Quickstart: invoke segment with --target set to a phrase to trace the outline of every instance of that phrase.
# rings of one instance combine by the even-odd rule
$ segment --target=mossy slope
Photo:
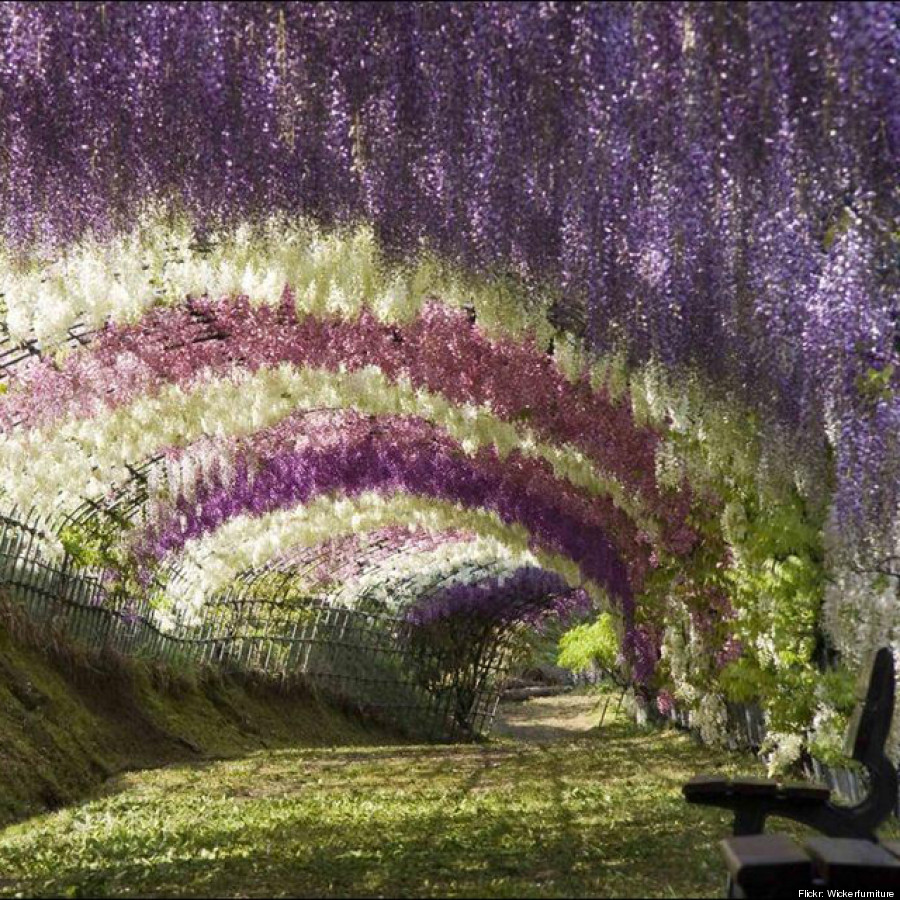
[[[14,622],[0,616],[0,825],[46,809],[56,808],[80,797],[114,773],[181,761],[239,756],[254,750],[283,746],[314,747],[382,743],[378,730],[327,706],[302,688],[280,689],[236,678],[175,676],[157,667],[68,651],[38,649],[20,636]]]

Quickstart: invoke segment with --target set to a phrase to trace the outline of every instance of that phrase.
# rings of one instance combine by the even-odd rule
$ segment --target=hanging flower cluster
[[[399,526],[393,526],[367,533],[355,533],[325,541],[311,547],[302,545],[291,548],[272,560],[261,570],[250,570],[287,573],[306,590],[321,594],[327,591],[338,603],[343,596],[356,596],[359,591],[378,582],[367,580],[368,574],[382,571],[384,566],[390,566],[392,571],[399,567],[402,560],[423,557],[438,552],[447,556],[455,554],[457,544],[466,544],[471,552],[477,552],[477,548],[488,544],[502,556],[506,551],[504,546],[461,530],[451,530],[433,533]],[[237,582],[233,587],[240,592],[240,586]]]
[[[177,196],[201,246],[213,228],[280,212],[329,224],[364,218],[374,223],[380,242],[401,254],[415,253],[423,244],[456,263],[558,280],[587,317],[588,340],[601,348],[624,336],[637,357],[656,354],[668,364],[689,363],[813,434],[828,425],[837,440],[840,509],[852,519],[897,505],[878,490],[897,449],[883,436],[896,430],[897,403],[878,392],[896,385],[896,245],[892,229],[900,135],[896,15],[892,4],[696,4],[666,8],[626,4],[617,8],[399,5],[343,10],[320,4],[243,8],[239,5],[139,4],[113,10],[101,5],[16,3],[4,7],[0,53],[0,125],[9,158],[2,177],[3,232],[15,252],[47,251],[85,235],[115,235],[149,203],[169,207]],[[272,269],[256,294],[277,296],[282,273]],[[52,320],[59,291],[52,288],[42,304]]]
[[[101,510],[148,473],[136,515],[103,520],[104,559],[123,560],[172,602],[198,607],[249,568],[279,564],[341,535],[350,557],[370,532],[397,531],[393,565],[374,560],[347,597],[406,580],[402,540],[425,533],[454,561],[427,571],[459,573],[459,596],[483,596],[467,586],[460,534],[527,583],[536,565],[612,604],[623,617],[622,651],[633,679],[688,709],[707,738],[722,732],[726,698],[762,702],[786,748],[835,732],[842,705],[818,668],[836,649],[852,669],[867,646],[900,640],[897,567],[900,499],[900,326],[896,171],[900,162],[900,34],[895,3],[496,4],[23,3],[0,5],[0,292],[3,333],[24,357],[0,395],[0,479],[4,500],[66,523],[65,546],[75,547],[85,502]]]
[[[421,594],[417,603],[410,607],[405,615],[412,624],[428,626],[443,621],[478,619],[498,624],[533,623],[551,611],[562,618],[590,610],[590,599],[581,591],[572,591],[565,582],[556,575],[531,566],[524,566],[500,575],[484,577],[443,587],[436,591]]]
[[[437,589],[458,583],[468,584],[473,580],[509,573],[524,565],[537,566],[537,560],[531,552],[513,552],[495,540],[476,537],[465,541],[451,542],[442,534],[431,550],[424,549],[421,540],[413,547],[406,545],[376,562],[368,558],[366,569],[350,583],[339,586],[332,595],[334,602],[368,610],[378,610],[398,614],[414,604],[419,605],[422,598]]]
[[[265,601],[324,604],[333,609],[343,607],[396,618],[425,594],[443,586],[512,571],[523,566],[538,567],[537,558],[529,551],[514,550],[498,540],[460,531],[431,532],[401,527],[387,527],[368,534],[356,533],[317,545],[292,547],[263,566],[240,573],[224,591],[207,599],[206,609],[223,609],[260,600]]]
[[[187,310],[153,313],[136,325],[102,331],[86,353],[75,353],[57,364],[50,360],[29,369],[3,399],[0,420],[6,425],[57,426],[61,418],[82,418],[111,411],[165,385],[191,386],[201,374],[226,373],[238,365],[253,372],[285,362],[300,367],[347,371],[376,367],[393,381],[408,381],[416,390],[441,394],[449,407],[464,404],[488,407],[499,418],[511,424],[528,424],[538,436],[530,441],[512,431],[511,446],[543,439],[571,444],[624,484],[624,493],[647,493],[648,503],[677,522],[684,510],[685,500],[654,498],[653,452],[657,439],[652,430],[636,427],[626,407],[611,402],[604,389],[596,390],[583,378],[574,383],[565,378],[549,357],[530,342],[490,341],[460,313],[452,313],[444,305],[432,303],[404,329],[384,325],[365,313],[352,319],[298,315],[288,299],[274,308],[253,309],[248,301],[196,302]],[[458,377],[447,379],[446,372],[460,370]]]
[[[240,515],[260,516],[281,508],[307,503],[314,497],[338,492],[350,497],[368,491],[431,496],[469,508],[493,509],[504,522],[522,524],[539,544],[563,553],[581,566],[584,576],[607,586],[611,595],[628,600],[640,561],[636,547],[630,548],[634,569],[628,572],[600,522],[604,507],[596,502],[587,504],[539,468],[519,459],[500,460],[494,453],[479,454],[470,461],[450,442],[442,439],[420,421],[384,420],[377,431],[350,423],[341,422],[331,435],[317,428],[310,446],[299,450],[287,450],[259,460],[256,472],[250,478],[246,461],[240,458],[229,466],[233,475],[222,484],[204,485],[189,498],[178,497],[169,509],[157,508],[152,532],[139,538],[140,552],[156,559],[181,550],[189,539],[194,541]]]
[[[170,605],[199,608],[211,597],[230,585],[241,571],[260,568],[298,548],[318,546],[337,537],[381,532],[387,528],[401,528],[438,535],[462,531],[495,541],[505,548],[505,553],[516,555],[530,553],[542,568],[558,573],[573,587],[583,587],[597,603],[607,602],[606,594],[595,584],[585,580],[577,565],[565,556],[535,545],[526,529],[518,524],[506,524],[492,511],[480,509],[467,510],[447,501],[403,493],[387,495],[367,491],[353,498],[324,496],[298,507],[283,509],[256,516],[238,515],[207,535],[188,541],[180,555],[167,561],[166,598]]]

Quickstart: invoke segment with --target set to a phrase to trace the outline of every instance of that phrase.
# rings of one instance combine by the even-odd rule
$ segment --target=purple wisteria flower
[[[535,626],[545,617],[552,615],[562,620],[587,613],[592,605],[584,590],[572,589],[559,575],[531,566],[523,566],[510,573],[452,585],[418,597],[405,613],[407,621],[422,627],[442,622],[451,625],[456,621],[476,620],[499,628],[517,623],[523,623]]]
[[[895,3],[490,4],[9,3],[0,6],[0,127],[5,151],[0,180],[0,230],[11,247],[26,254],[131,226],[149,202],[194,217],[198,234],[276,212],[310,217],[326,225],[368,219],[388,254],[401,259],[427,247],[466,268],[513,273],[535,284],[554,282],[565,294],[560,317],[598,349],[622,345],[633,360],[696,367],[724,392],[754,404],[762,427],[787,421],[804,452],[827,460],[825,427],[837,453],[838,511],[844,525],[876,533],[900,500],[896,462],[900,378],[896,176],[900,162],[900,44]],[[872,372],[884,379],[885,390],[875,400],[867,387]]]

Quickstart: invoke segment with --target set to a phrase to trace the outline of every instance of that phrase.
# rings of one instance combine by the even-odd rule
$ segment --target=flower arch
[[[296,528],[314,515],[334,518],[333,507],[359,496],[373,526],[434,508],[458,507],[473,533],[494,541],[495,565],[515,579],[506,557],[512,552],[615,610],[621,615],[626,658],[646,682],[653,674],[659,646],[633,640],[635,595],[662,559],[690,553],[699,538],[687,521],[693,499],[684,479],[672,486],[657,482],[654,459],[659,434],[584,372],[567,371],[531,338],[484,334],[478,323],[478,310],[459,310],[432,297],[400,325],[378,321],[371,311],[372,299],[352,311],[312,313],[287,284],[277,301],[254,303],[251,298],[192,299],[146,310],[136,322],[109,323],[54,357],[45,352],[15,372],[0,402],[6,432],[0,440],[0,466],[9,476],[11,500],[35,505],[44,517],[55,520],[65,548],[79,558],[93,544],[134,590],[149,591],[155,607],[183,623],[229,594],[229,579],[271,570],[271,561],[291,542],[316,540]],[[498,640],[509,623],[527,620],[535,603],[520,604],[497,587],[498,603],[521,613],[496,619]],[[446,375],[468,359],[479,359],[480,369],[458,379]],[[208,579],[200,574],[225,556],[235,562]],[[390,500],[398,494],[410,497],[404,513],[390,513]],[[578,427],[578,421],[609,424],[596,434]],[[314,523],[307,530],[323,541],[329,533]],[[366,529],[358,516],[339,528]],[[536,376],[542,388],[525,389]],[[255,548],[248,558],[237,545]],[[637,646],[646,658],[632,659]]]
[[[841,682],[877,642],[897,643],[900,326],[897,305],[898,26],[895,4],[373,4],[344,9],[326,4],[5,4],[0,11],[0,130],[8,157],[0,176],[5,393],[0,400],[0,476],[6,508],[33,506],[75,558],[117,565],[132,592],[162,591],[148,558],[202,540],[200,524],[231,534],[224,510],[231,489],[234,521],[275,515],[278,502],[333,515],[294,475],[344,464],[328,502],[340,511],[368,494],[431,483],[404,513],[488,537],[526,521],[538,547],[587,584],[622,585],[623,647],[651,689],[662,689],[707,725],[723,718],[726,699],[760,702],[774,731],[824,741],[843,713]],[[491,471],[495,490],[450,515],[449,504]],[[365,481],[351,453],[366,447],[385,477]],[[409,525],[387,515],[377,528]],[[454,476],[440,484],[437,460]]]

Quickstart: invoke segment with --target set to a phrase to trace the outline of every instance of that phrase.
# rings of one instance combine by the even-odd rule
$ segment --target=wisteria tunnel
[[[900,44],[897,3],[615,3],[611,4],[3,3],[0,7],[2,394],[0,398],[0,586],[43,630],[128,656],[303,679],[321,691],[434,740],[467,740],[489,733],[503,679],[523,633],[556,622],[609,621],[618,644],[613,667],[644,710],[689,722],[710,743],[733,736],[737,706],[757,708],[780,754],[834,745],[847,721],[847,690],[868,651],[886,643],[900,650],[900,347],[898,187],[900,144]]]

